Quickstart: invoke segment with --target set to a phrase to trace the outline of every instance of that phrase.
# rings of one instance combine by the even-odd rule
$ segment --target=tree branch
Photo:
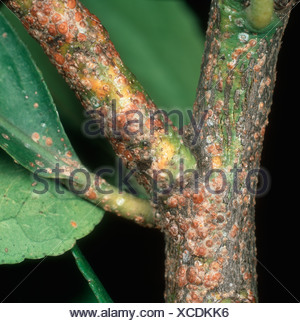
[[[246,7],[247,1],[237,0],[212,0],[206,46],[196,101],[194,107],[195,122],[200,125],[204,111],[208,111],[197,145],[190,144],[194,135],[191,128],[186,128],[185,140],[190,149],[185,147],[177,133],[171,129],[168,135],[162,128],[162,122],[156,119],[153,135],[149,128],[150,114],[156,111],[155,106],[132,75],[126,70],[100,22],[75,0],[62,1],[10,0],[7,4],[20,18],[27,29],[41,44],[52,61],[77,93],[85,107],[95,115],[102,113],[109,122],[106,133],[117,153],[129,167],[139,169],[139,180],[150,190],[155,171],[167,168],[176,179],[179,172],[180,157],[184,159],[188,168],[195,168],[194,154],[197,158],[199,178],[188,179],[183,188],[176,184],[167,200],[159,199],[155,216],[166,237],[166,300],[180,302],[253,302],[257,300],[256,272],[255,222],[254,217],[255,191],[264,135],[268,120],[275,80],[275,69],[282,36],[292,7],[286,5],[286,0],[276,2],[285,5],[269,23],[269,16],[261,24],[257,7],[249,17]],[[141,112],[145,119],[142,135],[130,136],[125,131],[129,121],[133,121],[137,117],[126,113],[133,110],[137,116]],[[118,137],[113,132],[113,116],[111,106],[112,100],[116,100]],[[131,131],[137,130],[137,124],[131,123]],[[259,3],[254,1],[250,12]]]
[[[131,194],[124,192],[120,192],[120,189],[109,184],[102,178],[91,173],[89,173],[90,180],[87,182],[85,174],[81,178],[79,174],[75,180],[70,181],[69,179],[61,179],[61,181],[71,192],[75,191],[77,195],[104,209],[105,211],[112,212],[126,219],[131,220],[142,226],[151,227],[155,226],[154,215],[154,210],[149,200],[139,198]]]
[[[152,185],[152,179],[156,173],[166,168],[174,178],[178,178],[180,158],[184,158],[186,168],[195,168],[195,158],[183,144],[181,138],[174,127],[169,127],[168,131],[164,130],[163,122],[159,118],[151,119],[157,110],[154,104],[134,76],[127,69],[120,58],[105,29],[97,17],[93,15],[77,0],[10,0],[6,2],[8,6],[20,19],[30,34],[39,42],[50,59],[69,84],[76,92],[84,107],[94,118],[98,120],[105,115],[105,134],[112,144],[117,154],[123,161],[128,168],[137,169],[138,181],[150,192]],[[114,101],[116,114],[114,115]]]
[[[240,1],[221,0],[212,2],[212,11],[207,33],[207,44],[199,84],[197,97],[194,107],[195,120],[200,120],[203,111],[208,109],[208,117],[202,129],[202,138],[209,138],[208,142],[203,140],[193,148],[198,158],[199,166],[203,171],[216,168],[225,170],[229,172],[236,164],[240,164],[245,154],[249,157],[246,145],[250,137],[255,149],[252,161],[260,155],[260,150],[255,154],[258,147],[262,147],[263,136],[267,123],[267,118],[272,101],[272,94],[275,82],[275,71],[277,56],[279,51],[281,38],[289,16],[290,8],[277,12],[277,18],[272,20],[269,26],[260,32],[250,29],[246,19],[246,6]],[[188,137],[193,134],[186,133]]]
[[[193,194],[194,183],[190,182],[183,192],[183,197],[179,195],[171,197],[181,203],[181,209],[176,208],[176,203],[170,203],[162,226],[168,233],[166,237],[166,300],[173,302],[250,302],[257,302],[255,227],[255,197],[263,140],[268,120],[276,74],[276,64],[282,36],[289,17],[291,7],[287,7],[281,11],[276,13],[277,17],[264,30],[254,31],[246,19],[246,1],[212,0],[206,43],[196,101],[194,107],[195,119],[199,122],[204,110],[209,112],[202,128],[201,139],[193,148],[198,164],[200,177],[197,194]],[[186,142],[190,142],[194,134],[186,129]],[[266,192],[268,178],[264,177],[265,185],[264,192]],[[164,213],[162,205],[159,212]]]

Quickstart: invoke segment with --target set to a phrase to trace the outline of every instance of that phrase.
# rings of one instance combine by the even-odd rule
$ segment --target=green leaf
[[[4,152],[0,152],[0,263],[17,263],[26,258],[32,259],[58,255],[72,248],[76,240],[86,236],[102,219],[104,211],[64,189],[58,187],[54,181],[35,176],[36,183],[32,175],[23,168],[33,172],[40,168],[45,169],[47,173],[39,173],[39,176],[54,177],[53,169],[58,162],[60,167],[66,170],[60,177],[68,177],[73,168],[82,168],[81,164],[68,139],[60,122],[56,108],[39,72],[34,64],[28,51],[0,13],[0,146],[19,163],[24,167],[16,166]]]
[[[44,53],[42,48],[37,41],[32,38],[17,17],[4,5],[0,6],[0,11],[14,28],[14,29],[22,40],[26,45],[39,69],[41,70],[46,83],[58,108],[59,108],[60,116],[64,123],[70,128],[74,127],[80,130],[82,119],[82,106],[80,102],[76,97],[75,94],[64,80],[58,73],[55,67],[51,63],[47,56]]]
[[[73,247],[75,240],[84,237],[93,230],[94,226],[100,222],[104,214],[104,211],[64,189],[60,185],[58,189],[65,193],[60,195],[56,190],[55,181],[47,179],[42,179],[43,181],[35,182],[31,173],[27,171],[22,167],[13,163],[12,159],[2,151],[0,151],[0,259],[0,263],[10,264],[14,263],[18,263],[26,259],[35,259],[47,256],[54,256],[62,254]],[[46,189],[48,185],[48,190],[43,194],[38,194]]]
[[[39,71],[37,69],[27,49],[6,21],[2,14],[0,14],[0,146],[18,162],[28,170],[33,171],[40,168],[44,168],[48,171],[42,175],[45,177],[53,177],[52,170],[58,162],[63,167],[67,170],[73,167],[81,168],[80,162],[67,137],[60,121],[56,108]]]

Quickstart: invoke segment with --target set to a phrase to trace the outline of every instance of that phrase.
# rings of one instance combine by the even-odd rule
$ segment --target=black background
[[[295,302],[300,298],[299,251],[299,208],[296,204],[300,201],[299,192],[300,181],[299,170],[299,121],[300,111],[299,96],[300,92],[299,85],[300,66],[298,49],[300,24],[300,5],[293,10],[284,38],[279,58],[277,80],[269,126],[267,129],[261,165],[270,172],[272,182],[271,189],[267,195],[257,199],[256,215],[257,223],[257,239],[258,259],[263,265],[258,264],[259,302]],[[104,219],[89,236],[79,241],[79,245],[115,302],[163,302],[164,278],[164,242],[162,233],[143,228],[112,215],[106,215]],[[21,264],[0,266],[0,302],[6,297],[5,302],[80,302],[92,300],[86,283],[79,272],[69,252],[65,255],[53,258],[49,257],[42,261],[26,261]],[[206,21],[209,8],[209,1],[186,1],[199,17]],[[91,148],[87,142],[84,147],[87,153]],[[24,279],[29,274],[28,278]]]

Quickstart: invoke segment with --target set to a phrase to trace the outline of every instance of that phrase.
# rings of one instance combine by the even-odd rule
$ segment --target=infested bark
[[[35,1],[10,0],[6,3],[18,15],[29,32],[40,42],[52,61],[77,93],[86,109],[93,112],[96,119],[99,108],[111,120],[110,103],[114,98],[120,103],[118,131],[122,132],[118,138],[114,138],[109,125],[106,130],[106,134],[118,154],[130,168],[139,168],[139,181],[150,190],[154,172],[169,169],[177,180],[169,193],[158,195],[154,222],[166,233],[166,286],[165,297],[167,302],[257,302],[255,228],[254,208],[255,204],[255,191],[264,135],[268,120],[276,74],[276,62],[282,36],[292,7],[288,1],[277,1],[275,14],[267,26],[259,30],[248,20],[247,9],[250,1],[234,0],[212,0],[205,51],[194,110],[194,115],[198,125],[203,117],[204,123],[199,140],[195,144],[192,127],[186,127],[184,145],[176,132],[172,130],[171,136],[165,133],[159,121],[153,134],[145,128],[143,137],[129,137],[124,131],[125,121],[133,121],[133,117],[125,114],[129,108],[140,111],[148,117],[150,111],[155,111],[155,106],[131,74],[127,73],[106,32],[98,19],[91,14],[76,0]],[[191,171],[183,177],[179,169],[181,158],[185,161],[184,167]],[[84,21],[83,31],[79,32],[77,24]],[[60,20],[54,18],[59,8]],[[127,101],[121,100],[124,96]]]
[[[100,123],[105,119],[104,126],[104,133],[112,145],[116,153],[123,161],[127,168],[136,169],[137,180],[149,191],[152,186],[152,180],[156,173],[163,169],[168,169],[176,178],[180,158],[184,158],[189,167],[194,168],[196,164],[194,156],[190,152],[182,143],[181,137],[175,128],[167,125],[168,131],[165,131],[165,127],[159,116],[155,114],[157,108],[133,74],[125,66],[109,37],[108,33],[98,18],[94,15],[77,0],[29,0],[10,0],[5,3],[19,18],[31,36],[38,41],[51,61],[77,95],[88,114]]]
[[[200,177],[199,194],[194,194],[188,185],[183,195],[186,199],[176,208],[167,210],[164,227],[168,230],[166,252],[166,297],[167,301],[186,302],[257,302],[255,228],[255,197],[252,189],[256,187],[258,173],[254,170],[259,169],[263,140],[271,104],[276,74],[276,63],[282,37],[288,18],[292,6],[286,6],[281,11],[277,11],[272,23],[265,30],[259,31],[252,30],[245,18],[245,11],[246,2],[214,0],[212,3],[207,33],[206,48],[203,58],[202,69],[194,110],[198,122],[205,110],[209,111],[202,130],[201,140],[194,146],[190,146],[197,158]],[[211,183],[216,191],[224,188],[223,192],[212,194],[207,190],[207,174],[214,169],[216,173]],[[188,128],[185,135],[187,144],[191,142],[192,134]],[[224,182],[222,174],[226,177],[225,187]]]

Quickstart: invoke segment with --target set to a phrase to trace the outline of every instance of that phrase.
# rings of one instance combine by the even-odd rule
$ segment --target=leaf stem
[[[75,188],[77,192],[83,192],[81,193],[75,193],[80,197],[89,201],[97,206],[102,208],[106,211],[114,213],[124,218],[135,221],[137,224],[148,227],[152,227],[156,225],[154,217],[154,210],[149,200],[143,199],[126,192],[120,192],[118,188],[108,183],[102,178],[92,173],[89,173],[91,181],[88,184],[85,176],[81,177],[79,174],[71,186],[70,180],[62,179],[62,183],[70,190],[73,192]]]
[[[114,302],[112,300],[105,289],[93,270],[88,262],[77,245],[75,244],[71,251],[74,258],[76,262],[77,266],[84,277],[87,281],[90,287],[93,292],[99,303],[110,303]]]

